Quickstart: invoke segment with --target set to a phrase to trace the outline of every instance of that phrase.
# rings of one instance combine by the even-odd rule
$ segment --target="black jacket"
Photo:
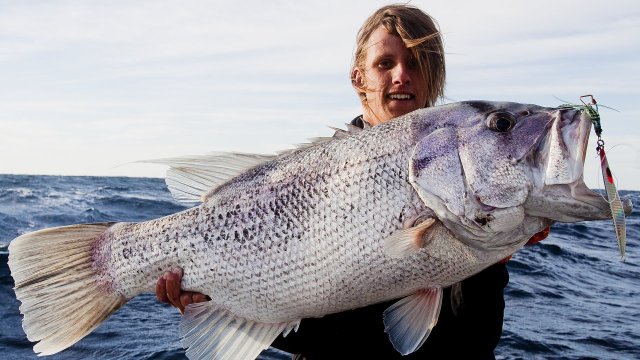
[[[462,297],[461,304],[451,305],[451,288],[444,289],[442,307],[437,324],[423,346],[412,354],[403,357],[393,348],[384,329],[382,314],[396,300],[327,316],[302,320],[298,331],[290,333],[286,338],[279,336],[271,346],[295,354],[300,354],[307,360],[326,359],[494,359],[494,351],[502,332],[504,304],[503,291],[508,282],[509,276],[505,264],[495,264],[476,275],[458,284]],[[361,115],[353,120],[350,124],[363,128],[364,124]]]

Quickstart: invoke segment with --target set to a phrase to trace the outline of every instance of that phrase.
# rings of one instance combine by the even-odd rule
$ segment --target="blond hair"
[[[367,19],[358,32],[356,40],[356,47],[353,59],[351,78],[352,82],[355,82],[353,69],[359,69],[363,74],[365,70],[364,66],[366,59],[366,45],[371,35],[378,27],[383,26],[392,35],[398,36],[417,61],[421,76],[427,85],[427,99],[425,107],[433,106],[438,98],[444,95],[445,77],[446,77],[443,41],[437,23],[427,14],[415,7],[402,4],[395,4],[381,7]],[[363,88],[358,91],[361,99],[365,100],[364,91],[366,83]]]

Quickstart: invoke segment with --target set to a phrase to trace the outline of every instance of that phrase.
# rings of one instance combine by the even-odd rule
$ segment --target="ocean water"
[[[550,237],[541,243],[518,252],[509,263],[510,281],[505,293],[506,309],[503,336],[495,355],[500,359],[640,359],[640,226],[637,209],[627,219],[627,255],[624,262],[620,261],[612,226],[609,221],[554,225]],[[35,176],[0,175],[0,320],[0,359],[35,359],[31,344],[22,332],[19,305],[13,292],[13,282],[7,265],[9,241],[23,233],[48,227],[80,223],[111,221],[138,221],[157,218],[186,208],[171,199],[162,179],[136,178]],[[127,304],[87,337],[63,352],[49,357],[53,360],[62,359],[186,359],[178,339],[179,314],[176,310],[158,303],[153,294],[138,297]],[[286,359],[288,355],[271,348],[261,355],[261,359]],[[624,192],[620,195],[630,197],[636,205],[640,204],[640,192]]]

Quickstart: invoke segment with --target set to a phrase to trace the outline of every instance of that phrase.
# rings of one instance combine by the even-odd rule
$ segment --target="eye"
[[[419,65],[418,61],[416,58],[412,57],[408,60],[408,62],[407,64],[410,69],[418,69]]]
[[[499,132],[506,132],[511,130],[516,124],[516,118],[511,113],[505,112],[497,112],[489,115],[487,119],[487,125],[492,131]]]
[[[383,69],[390,69],[393,65],[392,61],[387,59],[382,59],[378,64],[379,67]]]

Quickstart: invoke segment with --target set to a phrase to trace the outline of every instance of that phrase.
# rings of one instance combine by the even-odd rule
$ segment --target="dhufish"
[[[170,160],[169,184],[173,194],[184,200],[201,200],[199,205],[159,219],[137,223],[122,222],[75,225],[41,230],[20,236],[10,243],[9,263],[27,337],[40,355],[54,354],[78,342],[127,301],[140,294],[154,291],[157,278],[177,267],[183,268],[182,288],[208,295],[212,300],[188,306],[180,325],[182,342],[190,359],[255,359],[279,334],[297,330],[301,319],[349,310],[393,299],[400,299],[380,315],[393,345],[403,355],[420,348],[437,320],[442,299],[442,289],[469,277],[521,249],[530,237],[555,222],[573,222],[612,218],[608,202],[584,185],[583,169],[591,122],[582,110],[502,102],[468,101],[421,109],[366,130],[349,129],[304,147],[273,156],[238,153],[222,153]],[[630,213],[631,203],[624,200],[624,210]]]

